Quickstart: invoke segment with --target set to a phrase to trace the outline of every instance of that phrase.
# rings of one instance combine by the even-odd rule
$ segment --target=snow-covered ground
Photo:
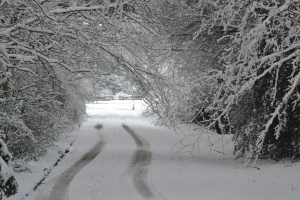
[[[233,148],[233,144],[229,135],[223,136],[212,133],[193,125],[182,125],[175,130],[155,125],[147,118],[140,116],[141,111],[145,109],[145,105],[140,101],[134,101],[134,111],[132,101],[104,101],[97,104],[87,104],[88,117],[79,129],[71,133],[71,137],[57,143],[57,147],[50,150],[48,154],[37,162],[28,163],[33,172],[17,174],[17,180],[20,186],[18,194],[8,199],[25,199],[29,200],[46,199],[53,194],[55,188],[65,188],[66,196],[57,199],[82,200],[118,200],[122,199],[137,200],[141,199],[194,200],[245,200],[249,199],[280,200],[284,199],[295,200],[300,198],[300,163],[293,163],[285,162],[275,163],[271,161],[261,160],[253,167],[245,166],[242,160],[235,160],[231,153]],[[52,167],[59,156],[58,152],[68,148],[70,152],[53,168]],[[48,171],[52,171],[39,188],[35,191],[31,191],[34,186]],[[87,154],[93,148],[98,150],[94,159],[86,160]],[[68,169],[75,169],[65,178]],[[66,181],[63,185],[59,185],[62,178]],[[69,146],[70,141],[76,139],[73,145]],[[83,159],[84,163],[77,161]]]

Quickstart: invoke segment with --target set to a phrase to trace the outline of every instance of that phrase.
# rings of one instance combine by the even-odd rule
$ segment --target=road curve
[[[137,150],[136,150],[130,165],[129,164],[128,172],[132,177],[134,185],[138,192],[145,198],[149,199],[154,197],[153,193],[149,186],[148,175],[148,167],[151,163],[152,159],[152,153],[149,149],[149,144],[136,134],[128,125],[124,124],[122,124],[122,126],[131,136],[134,140],[137,146]]]
[[[37,198],[40,200],[46,200],[44,199],[53,200],[58,200],[67,199],[67,192],[70,184],[72,180],[76,175],[76,174],[93,160],[102,150],[106,142],[103,139],[99,132],[99,140],[98,142],[90,151],[85,154],[75,163],[68,169],[64,172],[61,175],[54,184],[54,185],[50,193],[48,198],[43,197]],[[102,129],[102,124],[96,124],[94,128],[98,130]]]

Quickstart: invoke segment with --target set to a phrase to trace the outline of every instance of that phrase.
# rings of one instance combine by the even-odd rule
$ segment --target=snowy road
[[[229,135],[222,137],[215,134],[208,134],[205,130],[197,129],[193,126],[183,126],[176,132],[165,127],[153,125],[149,120],[139,115],[142,106],[137,102],[135,106],[136,110],[132,112],[132,101],[111,101],[98,104],[88,104],[87,108],[89,117],[78,131],[78,138],[70,149],[70,153],[54,168],[50,175],[36,193],[30,195],[24,200],[122,200],[141,200],[145,199],[176,200],[247,200],[254,199],[277,200],[285,199],[296,200],[300,195],[300,163],[280,163],[275,165],[269,162],[262,162],[257,164],[257,168],[248,167],[243,165],[242,160],[235,160],[231,154],[233,146]],[[186,139],[181,140],[184,134]]]
[[[97,199],[101,196],[101,199],[122,199],[120,195],[128,196],[128,199],[162,199],[159,193],[155,194],[156,189],[152,185],[148,170],[152,160],[152,154],[149,143],[131,128],[126,122],[137,118],[136,113],[130,111],[130,107],[132,103],[128,103],[118,108],[110,110],[106,110],[99,105],[96,105],[96,111],[100,107],[101,113],[91,111],[90,116],[91,119],[84,126],[94,126],[99,137],[98,143],[65,171],[60,174],[42,188],[37,196],[37,200],[85,199]],[[97,189],[93,186],[99,184],[99,181],[94,181],[100,177],[110,179],[102,182],[108,185],[111,183],[109,190],[124,190],[105,194],[104,192]],[[76,190],[82,183],[82,187],[90,185],[86,192],[81,189]],[[91,171],[97,176],[90,176],[90,180],[83,182],[87,177]],[[89,168],[95,168],[92,170],[82,169],[90,163]],[[125,165],[120,170],[114,170],[121,164]],[[84,177],[78,179],[74,178],[78,173],[78,178],[84,174]],[[106,167],[107,163],[114,166],[112,168]],[[106,171],[110,171],[110,175],[106,177]],[[116,164],[113,157],[119,158]],[[107,142],[107,148],[104,147]],[[127,193],[122,195],[122,192]],[[102,156],[103,149],[104,151]]]
[[[36,199],[41,200],[47,200],[45,199],[53,200],[57,200],[68,199],[67,194],[68,188],[71,182],[78,172],[92,161],[101,151],[106,143],[104,139],[100,133],[100,129],[102,128],[102,124],[95,124],[95,129],[99,130],[99,140],[95,146],[80,159],[68,169],[60,175],[60,176],[56,181],[50,193],[46,192],[41,192],[39,197]]]
[[[128,173],[132,175],[133,182],[135,187],[142,196],[146,198],[153,198],[153,193],[150,188],[149,186],[148,179],[148,167],[151,163],[152,157],[152,153],[149,149],[149,144],[136,134],[130,127],[125,124],[122,124],[123,128],[131,135],[135,142],[137,146],[137,150],[135,151],[134,156],[131,163],[129,167]]]

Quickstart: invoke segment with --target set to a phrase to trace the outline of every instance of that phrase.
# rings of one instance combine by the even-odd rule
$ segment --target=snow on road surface
[[[101,151],[105,144],[105,140],[101,136],[99,133],[99,140],[95,146],[89,151],[85,154],[75,163],[68,169],[60,175],[61,176],[57,179],[50,192],[48,189],[44,190],[48,192],[41,191],[37,199],[42,200],[49,199],[53,200],[68,199],[67,196],[68,189],[69,185],[73,179],[81,169],[90,163]],[[101,129],[103,125],[99,124],[96,124],[95,127],[97,129]]]
[[[300,196],[300,164],[286,162],[274,163],[270,161],[259,161],[254,168],[244,165],[242,160],[235,160],[232,154],[233,145],[230,135],[222,136],[212,133],[210,134],[205,130],[193,125],[182,125],[175,131],[166,127],[153,125],[151,121],[139,115],[144,106],[140,101],[135,101],[135,110],[131,110],[133,106],[132,101],[107,101],[96,104],[87,104],[87,111],[89,116],[79,131],[75,132],[78,136],[69,153],[54,169],[37,192],[28,192],[28,186],[23,186],[24,183],[32,183],[28,173],[17,175],[20,186],[20,193],[10,199],[52,200],[56,199],[65,200],[140,200],[144,199],[189,200],[246,200],[250,199],[279,200],[285,199],[292,200],[298,200]],[[38,165],[45,166],[47,162],[42,159]],[[33,171],[30,175],[35,179],[38,174]],[[27,192],[29,196],[24,197]]]
[[[133,182],[135,187],[142,196],[146,198],[153,198],[153,193],[150,188],[147,180],[148,174],[148,167],[151,163],[152,159],[152,153],[149,149],[149,144],[146,142],[133,131],[128,125],[122,123],[122,127],[131,135],[134,140],[136,144],[138,149],[135,151],[134,156],[131,163],[129,167],[128,174],[132,175]]]

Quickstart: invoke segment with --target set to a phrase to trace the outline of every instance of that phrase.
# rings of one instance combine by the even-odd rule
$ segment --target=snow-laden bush
[[[11,164],[12,155],[11,154],[8,150],[6,144],[0,138],[0,198],[1,200],[3,196],[7,196],[8,197],[17,193],[18,184],[17,183],[14,177],[14,172],[12,167]]]

